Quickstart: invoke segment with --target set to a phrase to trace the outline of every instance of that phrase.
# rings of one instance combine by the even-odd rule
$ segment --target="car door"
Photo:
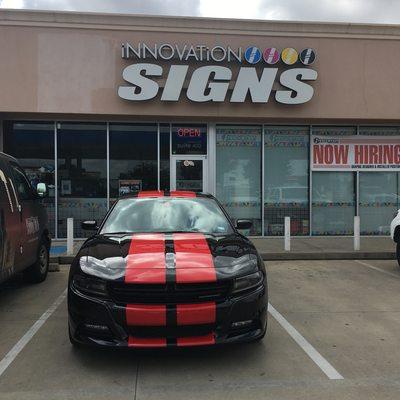
[[[0,281],[4,280],[14,273],[19,267],[20,259],[19,255],[20,249],[20,216],[16,199],[12,190],[10,172],[6,162],[0,159],[0,263]]]
[[[20,246],[19,259],[18,266],[23,269],[34,263],[37,257],[37,253],[39,242],[39,220],[38,209],[36,206],[37,197],[30,183],[21,167],[16,163],[10,160],[9,165],[11,172],[14,193],[18,203],[17,207],[19,211],[20,222]]]

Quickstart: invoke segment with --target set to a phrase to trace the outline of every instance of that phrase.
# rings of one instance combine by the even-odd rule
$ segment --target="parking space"
[[[62,303],[20,352],[0,377],[0,399],[155,399],[245,398],[280,399],[337,399],[398,399],[400,395],[400,272],[394,261],[369,261],[364,265],[357,261],[286,261],[268,263],[270,302],[287,322],[313,350],[345,379],[329,379],[319,364],[307,355],[304,347],[293,339],[286,327],[270,315],[267,337],[260,343],[224,347],[144,352],[103,351],[89,349],[73,350],[68,341],[66,301]],[[48,280],[40,285],[30,286],[17,279],[2,286],[0,290],[0,362],[8,352],[60,295],[66,287],[68,268],[64,267],[58,272],[50,274]]]

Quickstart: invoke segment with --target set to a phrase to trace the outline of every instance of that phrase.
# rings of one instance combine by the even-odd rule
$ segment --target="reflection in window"
[[[309,235],[309,129],[301,127],[278,127],[265,127],[264,154],[264,166],[265,188],[264,202],[265,235],[284,235],[284,216],[291,216],[291,235]]]
[[[353,234],[354,219],[355,211],[355,173],[351,172],[329,172],[313,172],[312,204],[313,209],[312,212],[313,219],[312,224],[312,230],[314,235],[348,235]]]
[[[360,190],[359,206],[361,230],[361,234],[366,235],[386,235],[390,234],[390,223],[393,218],[394,212],[399,208],[398,183],[398,174],[393,172],[360,172],[359,178]]]
[[[81,222],[85,220],[94,220],[101,221],[107,210],[107,189],[106,185],[107,179],[107,168],[106,157],[107,153],[106,124],[74,123],[63,123],[58,126],[58,204],[58,237],[66,237],[66,219],[70,217],[74,218],[74,237],[84,237],[89,234],[81,229]]]
[[[393,218],[394,213],[400,206],[399,199],[400,189],[399,184],[400,174],[396,172],[360,172],[359,177],[359,207],[361,230],[361,235],[386,235],[390,234],[390,223]],[[383,127],[381,126],[362,126],[359,130],[359,135],[388,136],[400,136],[400,127],[392,126]]]
[[[170,190],[170,124],[160,124],[160,190]]]
[[[4,151],[18,159],[26,174],[34,190],[39,182],[45,183],[49,194],[40,201],[45,206],[48,217],[48,224],[51,235],[55,237],[55,188],[54,175],[55,171],[54,152],[54,123],[28,122],[4,122]]]
[[[216,169],[216,191],[217,197],[227,210],[230,215],[233,219],[251,219],[253,222],[253,226],[248,234],[253,235],[261,235],[261,127],[247,126],[217,126]]]
[[[157,124],[151,124],[135,125],[131,124],[110,124],[110,196],[112,200],[124,194],[139,190],[157,190]]]

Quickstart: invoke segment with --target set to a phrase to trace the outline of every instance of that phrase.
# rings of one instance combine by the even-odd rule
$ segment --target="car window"
[[[215,200],[207,198],[182,198],[165,197],[161,198],[137,198],[123,199],[119,200],[105,222],[101,232],[102,234],[120,232],[134,233],[153,232],[198,232],[219,235],[228,234],[233,232],[231,224]]]
[[[28,200],[33,198],[33,192],[32,188],[23,171],[19,166],[13,163],[10,163],[14,179],[15,185],[15,189],[18,195],[20,200]]]

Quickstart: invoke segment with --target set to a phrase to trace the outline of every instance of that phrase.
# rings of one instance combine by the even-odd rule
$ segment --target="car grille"
[[[136,284],[114,283],[110,284],[108,289],[111,297],[117,303],[131,303],[154,304],[171,304],[192,303],[210,301],[224,301],[228,296],[230,291],[231,285],[230,281],[194,284],[167,284],[163,285],[153,284]]]
[[[215,325],[196,325],[194,326],[180,326],[162,327],[158,326],[140,327],[137,326],[133,327],[131,326],[127,328],[129,334],[136,337],[151,338],[158,338],[160,337],[167,338],[190,337],[207,335],[215,330]]]

